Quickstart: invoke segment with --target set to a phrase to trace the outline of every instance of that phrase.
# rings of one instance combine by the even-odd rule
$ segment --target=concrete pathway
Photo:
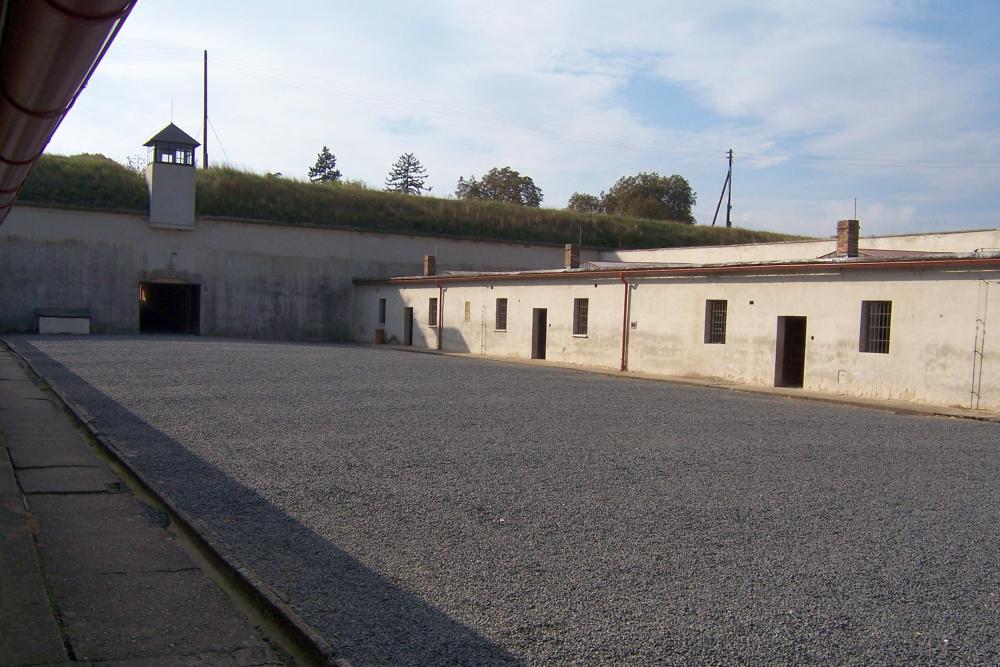
[[[168,516],[134,497],[122,481],[101,461],[73,420],[33,383],[8,351],[0,351],[0,638],[0,666],[101,664],[118,667],[172,665],[283,665],[285,660],[239,612],[232,601],[192,560],[167,527]]]

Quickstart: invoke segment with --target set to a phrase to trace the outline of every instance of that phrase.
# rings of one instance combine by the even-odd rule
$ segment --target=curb
[[[329,643],[284,602],[252,569],[230,553],[204,522],[181,509],[169,496],[158,490],[148,477],[130,464],[113,439],[99,433],[88,413],[72,401],[59,389],[45,380],[31,361],[5,341],[0,341],[5,348],[29,369],[36,380],[40,381],[90,434],[109,458],[127,472],[141,488],[163,506],[170,518],[194,545],[208,557],[225,578],[239,587],[271,622],[280,627],[282,631],[306,656],[311,664],[326,667],[353,667],[345,658],[338,658]]]

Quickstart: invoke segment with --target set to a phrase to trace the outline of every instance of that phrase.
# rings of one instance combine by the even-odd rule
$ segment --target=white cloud
[[[1000,141],[987,99],[997,66],[960,64],[954,54],[959,45],[934,40],[900,27],[923,6],[896,2],[801,3],[797,2],[663,3],[653,1],[468,3],[461,0],[432,0],[417,7],[397,2],[363,7],[318,2],[293,11],[242,4],[205,9],[198,3],[172,3],[170,8],[140,3],[95,80],[53,144],[53,150],[129,154],[164,122],[169,97],[175,98],[175,116],[200,134],[200,59],[202,45],[211,44],[211,115],[232,161],[260,170],[302,176],[322,144],[331,145],[345,174],[378,185],[400,152],[413,152],[427,165],[436,194],[451,194],[457,178],[507,164],[533,177],[546,193],[545,205],[562,206],[572,191],[600,191],[622,175],[648,169],[684,173],[700,193],[699,219],[709,222],[724,174],[723,150],[734,146],[739,170],[754,172],[754,192],[738,191],[737,209],[751,226],[824,235],[839,213],[782,198],[795,171],[769,169],[787,159],[810,155],[850,157],[853,161],[791,161],[800,171],[812,173],[813,200],[841,201],[879,186],[868,227],[933,224],[950,201],[963,206],[993,187],[998,170],[891,169],[908,161],[995,161]],[[698,130],[657,127],[624,95],[630,78],[650,74],[694,99],[713,115]],[[217,20],[190,21],[202,11],[218,11]],[[856,164],[875,158],[882,162],[862,170]],[[222,157],[212,137],[212,155]]]

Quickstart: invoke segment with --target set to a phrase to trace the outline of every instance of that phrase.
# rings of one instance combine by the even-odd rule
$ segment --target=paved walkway
[[[285,663],[212,580],[196,566],[168,529],[166,515],[138,500],[97,456],[73,421],[27,375],[8,352],[0,351],[0,568],[0,666],[103,664],[118,667],[172,665],[281,665]]]

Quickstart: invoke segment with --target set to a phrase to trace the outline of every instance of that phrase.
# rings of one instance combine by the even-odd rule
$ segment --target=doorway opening
[[[413,346],[413,308],[411,307],[404,308],[403,325],[403,344],[407,346]]]
[[[175,333],[196,335],[200,333],[200,284],[140,282],[139,291],[140,306],[139,311],[139,329],[141,333]]]
[[[777,321],[777,330],[775,380],[775,387],[802,387],[804,383],[804,373],[806,338],[806,317],[798,316],[778,316]]]
[[[542,308],[534,308],[532,318],[532,359],[546,359],[547,309]]]

